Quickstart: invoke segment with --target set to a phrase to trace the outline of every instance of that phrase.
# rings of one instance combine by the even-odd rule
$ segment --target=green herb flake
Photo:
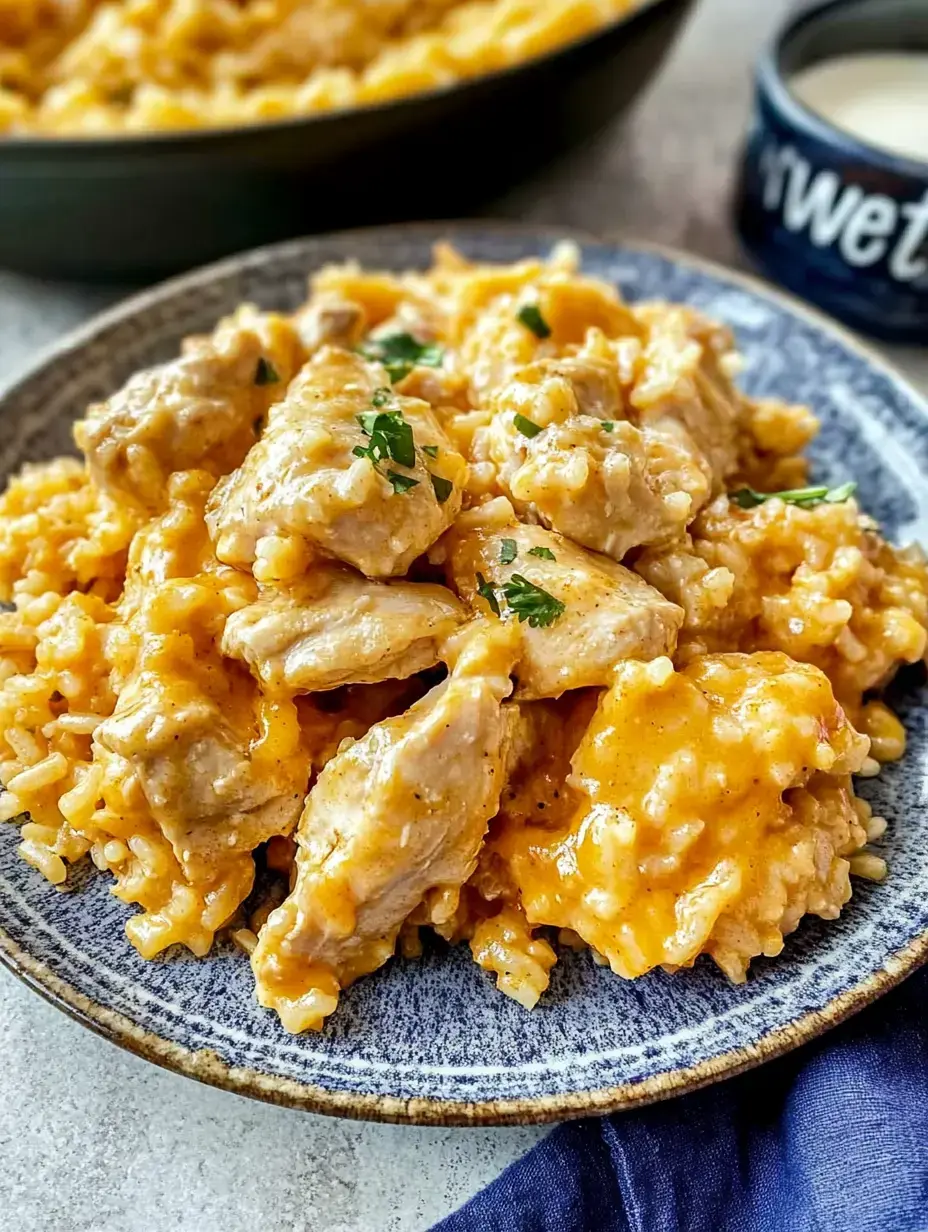
[[[748,486],[728,494],[731,500],[742,509],[751,509],[775,499],[803,508],[811,508],[824,503],[840,503],[850,498],[856,490],[856,482],[848,482],[830,490],[827,486],[810,487],[767,493],[758,492]]]
[[[404,418],[400,410],[394,411],[373,411],[363,412],[356,417],[364,434],[370,438],[369,444],[363,452],[374,463],[390,459],[404,466],[411,467],[415,466],[415,447],[412,427]]]
[[[519,432],[528,438],[534,438],[543,430],[542,427],[519,413],[515,413],[513,421],[514,425]]]
[[[501,614],[500,606],[495,592],[491,584],[487,582],[482,573],[477,572],[476,577],[478,584],[477,589],[478,593],[486,600],[494,614],[499,617]]]
[[[522,623],[527,621],[531,628],[547,627],[554,623],[566,610],[565,604],[542,588],[535,585],[519,574],[513,574],[503,588],[503,593],[509,607]]]
[[[528,551],[528,555],[555,562],[556,558],[553,552],[549,548],[542,546],[537,546],[532,548]]]
[[[434,492],[439,504],[444,504],[452,493],[453,489],[453,484],[450,480],[429,471],[430,478]]]
[[[540,339],[545,339],[551,336],[551,328],[545,320],[537,304],[527,304],[518,309],[517,318],[520,323],[528,329]]]
[[[281,378],[273,364],[262,355],[258,359],[253,382],[255,386],[261,387],[280,382]]]
[[[602,421],[600,427],[601,425],[602,430],[608,433],[612,433],[614,429],[615,425],[613,421]]]
[[[439,447],[434,445],[422,445],[422,451],[428,456],[433,459],[437,459],[439,452]]]
[[[397,472],[390,470],[386,476],[393,488],[395,494],[404,494],[409,492],[413,487],[418,486],[419,481],[411,477],[403,475]]]
[[[364,357],[382,363],[394,384],[401,380],[411,372],[415,366],[439,367],[443,361],[444,349],[436,343],[421,343],[411,333],[403,332],[365,340],[358,349]]]
[[[511,538],[504,538],[501,542],[499,560],[501,564],[507,565],[513,562],[516,558],[518,553],[517,544],[515,540]]]
[[[372,406],[379,409],[389,404],[394,397],[392,389],[385,387],[380,387],[375,389],[371,399]]]

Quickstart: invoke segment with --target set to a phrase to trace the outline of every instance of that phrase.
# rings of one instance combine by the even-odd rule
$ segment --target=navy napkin
[[[928,969],[842,1026],[789,1056],[753,1072],[684,1097],[611,1117],[563,1124],[456,1213],[436,1225],[436,1232],[722,1232],[928,1232]]]

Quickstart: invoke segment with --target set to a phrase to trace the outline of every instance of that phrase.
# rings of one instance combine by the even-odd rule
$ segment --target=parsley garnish
[[[543,430],[542,427],[519,413],[515,413],[513,421],[514,425],[521,434],[529,438],[534,438]]]
[[[422,445],[422,451],[431,458],[433,459],[437,458],[439,451],[439,447],[434,445]]]
[[[387,472],[387,478],[393,486],[394,494],[404,494],[410,491],[413,487],[418,486],[419,481],[415,479],[391,470]]]
[[[387,405],[393,398],[393,390],[386,387],[378,387],[374,392],[372,396],[371,403],[375,408],[381,408]]]
[[[758,492],[748,486],[728,494],[731,500],[743,509],[752,509],[774,498],[804,508],[811,508],[823,503],[840,503],[850,498],[856,490],[856,482],[848,482],[830,490],[827,486],[810,487],[767,493]]]
[[[613,421],[602,421],[601,426],[602,430],[610,434],[614,429],[614,425],[615,426]]]
[[[434,492],[439,504],[443,504],[449,497],[453,490],[453,484],[450,480],[429,471],[430,478]]]
[[[281,379],[279,374],[271,362],[262,355],[258,359],[253,382],[255,386],[265,386],[271,384],[278,383]]]
[[[375,464],[388,458],[404,466],[411,467],[415,466],[415,449],[412,426],[404,419],[401,410],[361,412],[357,417],[363,433],[371,439],[366,447],[356,446],[352,452],[357,456],[366,456]]]
[[[513,574],[510,579],[502,588],[504,596],[510,608],[517,616],[521,623],[527,621],[531,628],[547,627],[555,622],[566,609],[563,603],[544,589],[535,585],[519,574]]]
[[[548,338],[551,334],[551,328],[545,320],[536,304],[527,304],[520,308],[517,314],[517,320],[540,339]]]
[[[443,348],[435,343],[421,343],[409,333],[399,333],[376,338],[368,338],[358,349],[361,354],[369,359],[381,362],[386,369],[394,384],[406,376],[417,366],[436,367],[441,365],[444,354]]]
[[[499,617],[501,614],[499,603],[493,587],[486,580],[482,573],[477,572],[476,576],[478,584],[477,590],[480,595],[486,600],[494,614]]]
[[[528,551],[528,555],[547,560],[556,561],[555,555],[549,548],[542,546],[537,546],[532,548]]]
[[[511,538],[503,538],[501,542],[499,559],[501,564],[506,565],[511,563],[517,558],[517,544],[515,540]]]

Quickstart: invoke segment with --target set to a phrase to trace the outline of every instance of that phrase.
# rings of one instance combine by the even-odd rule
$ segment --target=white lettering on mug
[[[807,230],[811,244],[821,249],[836,245],[847,264],[857,268],[866,268],[887,257],[890,274],[900,282],[911,282],[928,272],[928,257],[919,255],[928,237],[928,190],[920,201],[901,203],[882,193],[867,194],[858,184],[844,184],[834,170],[827,168],[815,172],[810,162],[793,147],[767,143],[761,152],[759,166],[762,182],[762,204],[768,212],[782,212],[783,225],[795,234]]]

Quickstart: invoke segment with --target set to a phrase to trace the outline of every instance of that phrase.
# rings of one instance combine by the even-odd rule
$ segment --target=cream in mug
[[[803,104],[846,133],[868,144],[896,154],[928,162],[928,51],[911,53],[897,52],[860,53],[824,60],[798,72],[790,81],[792,92]]]

